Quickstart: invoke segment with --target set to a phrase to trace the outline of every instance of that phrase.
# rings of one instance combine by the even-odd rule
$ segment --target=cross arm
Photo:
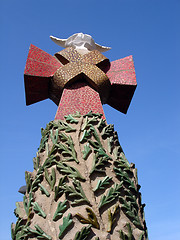
[[[28,55],[24,72],[25,91],[26,93],[26,104],[29,105],[42,100],[49,98],[50,93],[49,90],[50,81],[57,69],[61,67],[61,63],[54,57],[42,50],[35,46],[31,44],[30,47]]]
[[[134,64],[132,56],[128,56],[128,57],[111,62],[111,66],[109,71],[106,73],[111,83],[111,88],[109,97],[106,103],[111,106],[117,110],[122,112],[123,113],[127,113],[128,108],[130,104],[132,98],[137,85],[135,71]]]

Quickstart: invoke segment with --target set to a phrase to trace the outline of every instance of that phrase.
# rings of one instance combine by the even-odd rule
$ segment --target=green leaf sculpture
[[[116,146],[115,148],[114,146],[113,153],[113,154],[116,160],[118,160],[122,152],[122,148],[120,146]]]
[[[12,240],[18,240],[17,236],[18,238],[19,236],[19,240],[20,240],[23,235],[23,231],[24,227],[23,223],[23,219],[19,218],[18,219],[15,225],[13,224],[11,224],[11,234]]]
[[[42,218],[46,218],[46,214],[45,213],[42,209],[37,202],[33,202],[32,205],[33,205],[33,209],[38,215],[44,217]]]
[[[37,238],[37,239],[52,240],[52,237],[48,235],[37,225],[33,226],[35,227],[35,230],[29,227],[26,228],[25,232],[26,232],[28,236],[34,236],[34,234]]]
[[[132,182],[127,172],[123,170],[119,167],[115,167],[113,168],[116,175],[120,180],[120,181],[124,181],[122,182],[128,184],[128,188],[134,190],[134,192],[138,192],[137,191],[133,182],[133,180]]]
[[[58,136],[60,136],[61,140],[65,142],[65,144],[62,144],[60,141],[57,145],[56,143],[56,147],[62,152],[62,155],[66,158],[64,159],[62,160],[64,161],[76,161],[74,162],[79,163],[79,161],[78,161],[76,152],[74,148],[74,144],[72,139],[71,136],[67,136],[66,134],[62,133]]]
[[[112,134],[113,136],[114,129],[114,125],[110,124],[111,125],[107,125],[107,126],[103,128],[102,133],[102,137],[106,138],[111,136]]]
[[[25,174],[26,188],[26,192],[29,193],[31,188],[32,181],[31,174],[26,171],[25,170]]]
[[[90,226],[86,227],[84,227],[80,230],[82,231],[77,232],[75,236],[74,240],[86,240],[87,239],[89,234],[90,234]]]
[[[91,134],[90,135],[90,130],[86,130],[86,128],[83,132],[83,133],[80,139],[80,143],[84,143],[83,142],[88,140],[90,138]]]
[[[101,118],[97,126],[98,130],[101,132],[104,127],[106,127],[106,120]]]
[[[52,155],[51,156],[49,155],[46,159],[44,163],[43,164],[42,168],[44,171],[44,168],[49,168],[53,166],[55,163],[56,165],[56,156]]]
[[[40,166],[40,159],[38,153],[37,156],[33,158],[33,166],[36,171]]]
[[[65,202],[59,202],[53,218],[53,221],[57,221],[58,220],[62,217],[64,212],[65,212],[66,209],[67,211],[67,200],[63,201]]]
[[[111,137],[110,137],[107,139],[108,143],[108,150],[110,154],[112,153],[113,149],[114,142],[113,137],[112,135]]]
[[[69,227],[73,222],[71,218],[72,218],[72,214],[70,213],[69,212],[68,216],[63,218],[63,224],[59,226],[60,231],[59,233],[59,237],[61,240]]]
[[[103,157],[103,158],[108,160],[112,160],[112,158],[107,154],[106,153],[104,149],[100,147],[101,148],[95,149],[95,152],[97,152],[99,157]]]
[[[33,192],[37,191],[38,187],[39,187],[39,183],[41,183],[43,178],[43,169],[42,168],[40,169],[39,170],[35,178],[32,183],[31,187],[31,191]]]
[[[130,201],[127,202],[123,197],[120,197],[119,199],[121,204],[121,208],[124,212],[128,218],[132,219],[133,224],[138,228],[142,230],[143,230],[143,228],[140,221],[137,210],[136,209]]]
[[[29,202],[26,196],[25,194],[23,198],[23,203],[26,214],[28,218],[28,221],[31,213],[32,207],[31,208],[33,199],[32,195],[32,192],[30,192],[29,195]]]
[[[84,144],[84,150],[82,151],[83,155],[83,159],[86,160],[87,159],[89,155],[92,151],[88,142],[85,146]]]
[[[42,136],[39,149],[38,148],[39,152],[40,152],[45,149],[45,145],[48,140],[49,136],[49,131],[52,126],[52,123],[49,123],[46,127],[45,129],[41,128],[41,134]]]
[[[55,170],[53,167],[51,170],[51,174],[48,174],[48,171],[46,167],[44,170],[45,174],[45,178],[48,183],[50,186],[52,191],[53,191],[55,183],[56,183],[56,175]]]
[[[43,194],[45,194],[48,198],[50,195],[50,194],[45,187],[41,184],[39,184],[40,189],[42,193]]]
[[[47,142],[46,144],[46,148],[45,146],[46,153],[49,158],[51,157],[55,157],[55,152],[57,151],[57,147],[56,144],[53,144],[53,145],[50,151],[49,150],[49,146]]]
[[[59,180],[59,182],[57,186],[55,186],[55,191],[54,200],[57,201],[57,200],[64,192],[63,185],[64,187],[66,176],[63,177],[62,176]]]
[[[81,130],[83,131],[93,125],[90,124],[94,124],[97,123],[97,117],[93,117],[90,119],[86,116],[84,124],[82,126]]]
[[[112,202],[118,195],[119,197],[120,192],[122,189],[122,182],[119,184],[115,183],[114,185],[114,189],[112,186],[109,190],[107,194],[108,195],[103,195],[101,198],[99,206],[99,208],[101,208],[105,205]]]
[[[101,141],[97,132],[95,128],[93,127],[95,126],[91,126],[90,129],[95,139],[100,147],[103,148],[102,145]]]
[[[116,222],[117,218],[116,219],[117,215],[118,211],[119,213],[120,208],[118,204],[116,205],[115,206],[111,212],[111,209],[108,209],[108,227],[107,232],[111,232],[113,224]]]
[[[131,227],[130,223],[128,223],[126,224],[128,231],[128,235],[126,234],[121,230],[119,231],[119,235],[121,240],[134,240],[134,239]]]
[[[78,218],[79,220],[80,218],[80,222],[84,224],[91,224],[94,228],[99,229],[100,229],[100,226],[97,219],[95,213],[92,211],[93,210],[87,207],[86,209],[88,216],[88,218],[83,217],[81,214],[77,213],[76,215]]]
[[[75,179],[73,179],[73,185],[74,187],[66,185],[64,185],[64,190],[67,194],[68,192],[69,197],[72,197],[72,206],[82,203],[84,203],[84,202],[88,204],[90,204],[90,203],[85,194],[79,181]]]
[[[100,190],[104,190],[106,186],[108,186],[110,184],[112,177],[106,176],[103,180],[99,180],[97,184],[97,185],[93,191],[95,192],[96,191]]]
[[[138,209],[138,206],[136,200],[136,196],[134,195],[133,194],[131,190],[129,189],[124,189],[125,197],[126,201],[131,203],[131,206],[132,204],[134,208],[137,209]]]
[[[98,142],[97,141],[89,140],[88,141],[90,144],[94,149],[98,149],[100,147]]]
[[[78,123],[78,120],[74,118],[70,113],[69,115],[65,116],[66,121],[72,123]]]
[[[70,125],[63,121],[59,120],[57,122],[53,122],[53,124],[54,128],[58,128],[59,131],[65,131],[66,133],[71,132],[77,131],[76,130],[76,129],[70,126]]]
[[[132,170],[130,167],[130,165],[125,157],[123,153],[121,153],[117,160],[114,163],[114,165],[118,168],[115,168],[115,171],[117,175],[119,175],[120,178],[126,177],[124,178],[128,178],[130,177],[126,174],[129,174],[131,176],[133,175]],[[119,172],[118,170],[119,168]],[[125,175],[127,176],[124,176]],[[136,177],[137,179],[137,176]]]
[[[90,172],[90,176],[94,171],[99,172],[105,172],[104,167],[105,169],[105,165],[110,161],[107,161],[112,159],[105,153],[105,151],[101,148],[100,148],[96,150],[96,154],[94,156],[93,164],[92,168]]]
[[[39,148],[39,152],[40,152],[45,149],[45,145],[48,140],[48,136],[44,136],[41,140],[40,147]]]
[[[118,164],[123,164],[123,167],[126,167],[128,170],[130,167],[130,165],[127,159],[126,158],[124,153],[122,151],[119,158]]]
[[[86,180],[85,179],[79,172],[75,167],[71,166],[70,166],[67,164],[63,162],[58,162],[57,167],[58,170],[62,173],[66,174],[71,178],[76,178],[82,181]]]
[[[55,134],[53,136],[53,131],[51,128],[50,133],[50,137],[52,141],[53,145],[55,145],[57,143],[58,139],[58,129],[55,130]]]

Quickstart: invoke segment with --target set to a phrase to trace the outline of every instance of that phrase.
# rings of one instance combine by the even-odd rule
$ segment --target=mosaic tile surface
[[[28,57],[26,63],[24,74],[25,89],[26,95],[26,104],[29,105],[34,103],[48,98],[49,96],[48,92],[49,90],[49,82],[56,71],[61,65],[61,63],[54,57],[42,50],[33,45],[31,45],[29,51]]]
[[[107,105],[108,104],[117,110],[122,112],[123,113],[127,113],[127,112],[135,90],[137,85],[135,71],[134,64],[132,56],[128,56],[128,57],[111,62],[111,66],[109,71],[106,73],[111,83],[111,89],[109,97],[107,101]]]
[[[29,51],[28,57],[26,63],[24,74],[27,75],[35,76],[48,77],[52,77],[57,69],[62,65],[57,59],[49,54],[33,45],[31,45]]]
[[[115,84],[119,84],[124,85],[122,84],[129,85],[137,85],[136,80],[136,78],[134,64],[132,56],[128,56],[128,57],[111,62],[111,66],[109,72],[108,70],[107,75],[112,85]]]
[[[103,93],[104,97],[107,98],[109,92],[110,84],[109,80],[107,76],[101,69],[101,67],[104,69],[108,68],[110,64],[108,59],[98,51],[96,50],[95,50],[83,55],[81,55],[74,49],[70,47],[69,47],[55,54],[55,55],[65,66],[59,68],[54,75],[53,78],[54,83],[62,89],[68,84],[68,85],[79,79],[81,79],[83,73],[90,85],[96,89],[100,94]]]
[[[95,113],[99,113],[103,114],[103,118],[105,119],[105,118],[101,102],[99,95],[95,90],[88,86],[87,82],[81,81],[83,82],[77,82],[70,86],[64,89],[59,106],[56,114],[55,119],[64,119],[65,114],[66,115],[75,113],[77,111],[84,115],[88,113],[89,111],[93,111]]]
[[[113,61],[110,66],[109,60],[98,51],[95,50],[81,56],[77,51],[70,47],[63,50],[55,54],[55,57],[32,45],[31,44],[28,56],[24,73],[26,97],[26,104],[28,105],[48,98],[52,99],[57,105],[60,101],[60,105],[56,118],[61,115],[66,115],[76,108],[82,110],[81,114],[84,114],[90,110],[97,112],[97,106],[99,113],[103,112],[102,107],[99,106],[101,98],[102,105],[106,103],[118,110],[124,113],[126,113],[134,93],[136,86],[137,85],[133,60],[131,56],[119,60]],[[86,86],[82,86],[76,83],[76,82],[82,79],[86,81]],[[59,113],[61,108],[62,114]],[[83,91],[83,99],[81,95]],[[74,107],[70,106],[74,103]],[[86,107],[88,110],[84,111]],[[79,108],[78,103],[81,105]],[[97,99],[97,105],[95,103]],[[95,102],[93,99],[94,96]]]

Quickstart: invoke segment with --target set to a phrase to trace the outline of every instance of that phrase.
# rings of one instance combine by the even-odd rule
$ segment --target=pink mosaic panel
[[[111,84],[130,85],[136,85],[136,78],[134,64],[132,56],[128,56],[128,57],[111,62],[111,66],[109,71],[106,73],[110,80]]]
[[[29,51],[28,57],[26,63],[24,74],[27,75],[36,76],[47,77],[51,77],[55,73],[57,69],[61,67],[61,63],[54,57],[42,50],[35,46],[31,44]]]
[[[64,89],[55,118],[55,120],[59,119],[63,120],[65,115],[72,114],[78,111],[83,115],[87,114],[90,110],[91,111],[95,113],[100,113],[104,115],[101,117],[105,119],[105,117],[101,102],[99,95],[99,93],[97,92],[89,86],[88,85],[85,81],[81,81],[83,82],[76,82],[74,83],[70,86]]]

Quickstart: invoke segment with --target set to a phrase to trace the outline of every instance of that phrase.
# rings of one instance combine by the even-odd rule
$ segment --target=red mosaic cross
[[[69,50],[65,49],[55,55],[55,57],[32,45],[30,47],[28,56],[24,73],[26,100],[27,105],[49,98],[59,105],[55,119],[63,119],[64,116],[77,111],[81,112],[81,114],[86,114],[91,110],[96,113],[102,113],[104,118],[104,113],[101,105],[106,103],[118,110],[124,113],[126,113],[130,103],[136,87],[136,78],[132,56],[131,56],[109,63],[108,59],[104,57],[101,53],[95,50],[95,56],[93,51],[82,56],[78,56],[75,52],[70,49],[70,55],[66,54]],[[86,67],[81,67],[79,73],[77,69],[73,72],[73,68],[82,64]],[[96,70],[99,74],[97,79],[97,74],[92,75]],[[57,73],[60,72],[59,78],[57,81]],[[68,64],[72,66],[68,69]],[[68,81],[65,81],[67,75]],[[89,68],[91,71],[88,72]]]

